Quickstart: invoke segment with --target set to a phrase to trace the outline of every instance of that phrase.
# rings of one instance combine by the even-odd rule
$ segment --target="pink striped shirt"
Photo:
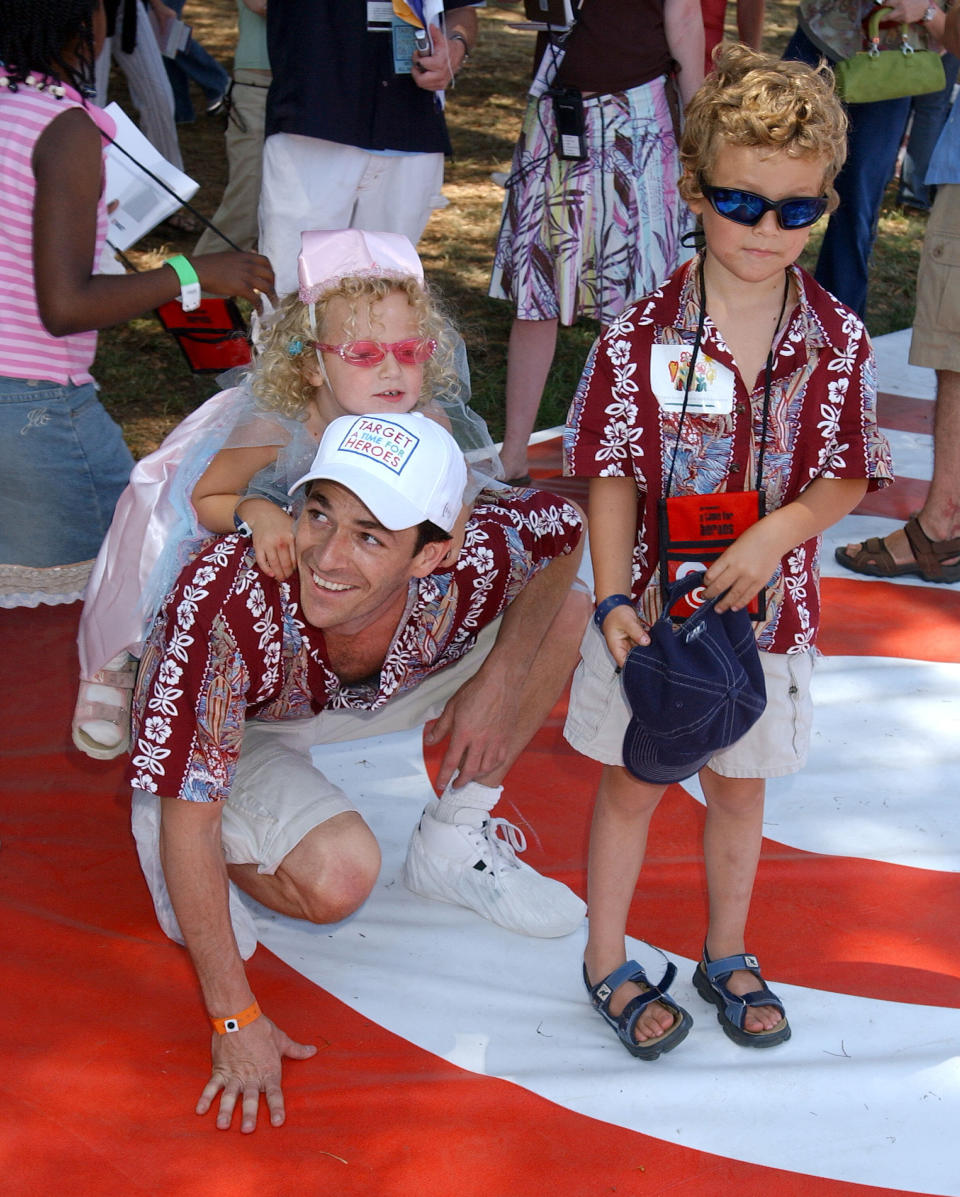
[[[101,110],[85,102],[73,88],[64,85],[65,95],[61,98],[22,83],[14,94],[6,87],[0,88],[0,279],[0,376],[82,384],[91,380],[90,368],[96,351],[97,337],[95,330],[55,338],[43,326],[37,307],[33,255],[33,215],[36,185],[31,158],[38,138],[57,116],[71,108],[84,107],[96,124],[112,136],[114,122]],[[97,213],[95,262],[103,245],[108,223],[105,199],[101,190]]]

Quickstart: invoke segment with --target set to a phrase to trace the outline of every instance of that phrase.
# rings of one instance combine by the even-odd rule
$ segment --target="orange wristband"
[[[211,1017],[210,1021],[218,1034],[226,1034],[235,1032],[256,1020],[262,1013],[257,1001],[255,999],[252,1004],[239,1014],[222,1018]]]

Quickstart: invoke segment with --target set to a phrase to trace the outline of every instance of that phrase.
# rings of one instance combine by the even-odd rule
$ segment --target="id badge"
[[[651,347],[650,366],[650,385],[662,411],[679,412],[684,409],[684,399],[686,394],[686,413],[693,415],[730,415],[733,409],[735,375],[730,368],[699,352],[693,367],[693,377],[689,378],[693,347],[680,343],[668,345],[655,345]]]
[[[392,0],[367,0],[366,6],[367,18],[367,32],[390,32],[392,26],[394,13]]]
[[[422,34],[422,30],[397,17],[393,17],[391,29],[392,35],[393,64],[394,74],[412,74],[413,68],[413,54],[418,49],[417,34]]]
[[[658,507],[661,594],[665,595],[668,585],[695,571],[705,570],[748,528],[764,515],[763,496],[758,490],[674,497],[660,500]],[[703,601],[703,589],[699,587],[674,603],[671,618],[678,623],[693,614]],[[763,621],[766,617],[765,589],[761,589],[746,609],[752,620]]]

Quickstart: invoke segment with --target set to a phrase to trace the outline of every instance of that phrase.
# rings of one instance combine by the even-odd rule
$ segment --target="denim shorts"
[[[100,404],[95,383],[77,385],[0,376],[0,563],[45,568],[93,559],[109,526],[117,500],[126,484],[134,462],[120,429]]]

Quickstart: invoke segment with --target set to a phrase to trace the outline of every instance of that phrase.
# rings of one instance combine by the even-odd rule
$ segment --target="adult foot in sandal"
[[[598,1012],[617,1034],[620,1040],[631,1054],[639,1058],[652,1060],[679,1045],[692,1028],[692,1019],[688,1012],[674,1002],[666,993],[676,974],[675,965],[668,963],[661,981],[655,986],[648,981],[644,969],[635,961],[628,961],[612,971],[596,984],[592,984],[586,963],[583,968],[584,983]]]
[[[911,517],[905,526],[881,538],[869,538],[866,542],[836,548],[835,559],[846,568],[864,575],[885,578],[904,576],[918,576],[929,582],[950,583],[960,580],[960,537],[933,541],[921,525],[918,517]]]

